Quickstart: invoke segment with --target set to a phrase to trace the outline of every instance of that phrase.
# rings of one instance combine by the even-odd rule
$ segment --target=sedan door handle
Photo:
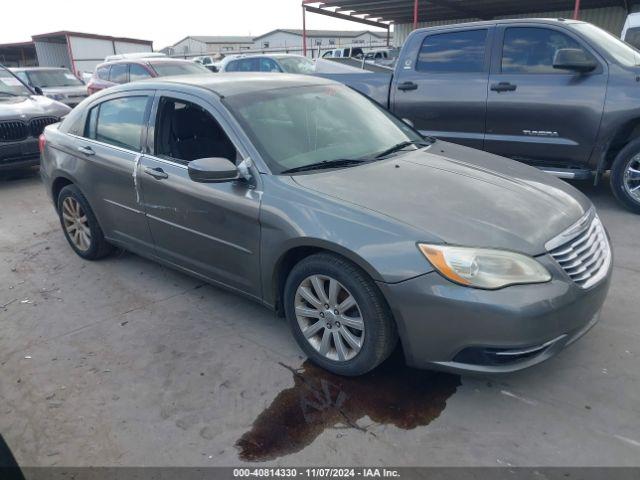
[[[83,155],[92,156],[96,154],[90,146],[81,146],[76,149],[79,151],[79,152],[85,154]]]
[[[418,85],[416,83],[409,81],[401,83],[397,86],[398,90],[405,91],[417,90],[418,89]]]
[[[149,175],[158,180],[167,179],[168,175],[161,167],[153,168],[146,167],[144,170],[145,173]]]
[[[517,89],[517,85],[512,84],[508,82],[501,82],[499,83],[495,83],[491,85],[491,90],[499,93],[501,92],[514,91]]]

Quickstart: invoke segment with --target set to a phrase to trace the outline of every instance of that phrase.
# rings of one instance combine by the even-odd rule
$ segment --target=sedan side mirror
[[[591,72],[597,68],[598,64],[587,52],[582,49],[575,49],[568,48],[557,50],[554,57],[553,68],[556,69],[569,70],[581,73]]]
[[[217,157],[205,158],[194,160],[188,163],[188,174],[193,181],[201,183],[219,183],[233,181],[239,179],[239,171],[235,164],[226,158]]]
[[[45,94],[44,93],[41,87],[37,86],[33,87],[36,94],[41,96]]]

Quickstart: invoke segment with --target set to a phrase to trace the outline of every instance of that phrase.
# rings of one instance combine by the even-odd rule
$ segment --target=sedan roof
[[[222,97],[275,89],[322,85],[343,85],[339,83],[318,77],[292,74],[281,74],[253,72],[245,73],[231,73],[204,75],[186,75],[157,78],[139,81],[108,89],[109,92],[137,89],[162,88],[170,88],[175,90],[176,85],[181,85],[206,89]]]

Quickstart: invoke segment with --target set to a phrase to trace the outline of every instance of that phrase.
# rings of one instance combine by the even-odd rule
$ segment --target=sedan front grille
[[[608,271],[611,261],[611,250],[605,230],[600,220],[592,209],[583,219],[564,233],[546,245],[550,246],[571,236],[568,240],[550,249],[549,252],[571,279],[582,288],[589,288],[602,279]]]
[[[35,118],[30,121],[29,125],[31,136],[35,137],[39,137],[43,132],[45,127],[52,124],[56,123],[60,120],[55,117],[38,117],[40,118]]]
[[[29,133],[29,129],[25,123],[21,121],[2,121],[0,124],[0,142],[12,142],[21,141],[27,138]]]

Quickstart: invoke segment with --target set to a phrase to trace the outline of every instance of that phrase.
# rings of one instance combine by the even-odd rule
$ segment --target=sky
[[[302,28],[301,0],[210,0],[206,1],[190,0],[109,0],[105,1],[75,0],[52,1],[48,0],[30,0],[26,3],[12,0],[2,0],[2,19],[13,19],[9,22],[3,21],[0,31],[0,43],[28,41],[32,35],[62,30],[153,40],[155,50],[171,45],[189,35],[228,35],[257,36],[277,28]],[[314,14],[307,14],[307,29],[365,30],[370,28],[364,25]]]

